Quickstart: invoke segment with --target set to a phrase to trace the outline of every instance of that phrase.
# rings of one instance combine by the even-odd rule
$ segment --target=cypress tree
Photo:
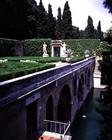
[[[37,23],[38,17],[37,19],[38,12],[38,8],[37,4],[35,0],[30,0],[29,3],[30,3],[29,6],[27,20],[28,33],[28,37],[31,38],[37,37]]]
[[[23,39],[27,37],[27,11],[29,7],[29,4],[27,0],[2,0],[4,1],[0,1],[0,37],[10,38],[19,39]]]
[[[99,20],[97,28],[97,36],[99,39],[103,39],[103,32],[101,30],[101,22]]]
[[[55,32],[56,28],[55,30],[56,22],[56,20],[53,16],[52,11],[52,7],[49,3],[48,8],[48,19],[47,20],[48,24],[48,28],[47,37],[50,38],[55,39]]]
[[[89,16],[88,15],[87,26],[85,29],[85,34],[86,38],[96,38],[96,35],[95,30],[93,24],[93,19]]]
[[[1,18],[0,25],[0,37],[9,38],[17,39],[22,40],[20,39],[30,38],[36,36],[36,20],[37,20],[34,13],[37,9],[37,8],[35,0],[5,0],[1,2],[0,3],[0,20]],[[34,6],[35,8],[36,10],[34,10]],[[35,3],[35,7],[34,5]]]
[[[42,37],[46,38],[47,36],[47,13],[43,5],[42,0],[40,0],[40,2],[38,8],[38,12],[37,19],[38,17],[37,26],[37,33],[39,38],[44,38]]]
[[[64,9],[62,17],[62,22],[63,28],[64,38],[72,38],[72,20],[70,8],[68,2],[67,0],[64,6]]]
[[[62,39],[63,30],[62,29],[62,21],[61,8],[59,6],[58,11],[58,12],[56,24],[56,39]]]

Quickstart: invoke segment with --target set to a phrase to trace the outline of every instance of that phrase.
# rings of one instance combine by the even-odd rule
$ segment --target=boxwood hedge
[[[9,39],[4,38],[0,38],[0,56],[14,56],[15,54],[15,47],[17,40]]]
[[[71,48],[75,56],[75,54],[81,54],[82,55],[83,54],[85,50],[89,50],[91,54],[94,53],[94,52],[96,49],[98,45],[99,47],[100,41],[99,39],[65,39],[67,40],[62,40],[66,42],[67,46],[67,48]]]
[[[49,56],[51,55],[51,39],[26,39],[21,41],[24,47],[24,56],[42,56],[43,52],[43,43],[45,42],[47,44],[47,48]],[[76,54],[80,54],[84,53],[85,50],[89,50],[91,53],[96,50],[96,47],[99,46],[100,42],[100,40],[98,39],[66,39],[62,41],[67,43],[67,48],[71,48],[75,55]],[[15,40],[2,38],[0,40],[0,56],[14,56],[15,54],[15,46],[18,41],[19,40]]]
[[[43,52],[43,43],[45,42],[47,45],[48,54],[50,55],[51,47],[50,49],[51,39],[25,39],[27,40],[23,40],[22,42],[24,46],[24,55],[27,56],[42,56]]]
[[[48,64],[44,63],[46,64],[36,63],[26,63],[9,61],[9,62],[4,63],[0,63],[0,82],[10,79],[17,77],[18,77],[28,74],[36,72],[47,69],[54,67],[55,67],[55,64]]]

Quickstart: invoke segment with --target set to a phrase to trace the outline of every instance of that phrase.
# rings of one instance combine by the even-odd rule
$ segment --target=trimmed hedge
[[[15,54],[15,46],[18,40],[8,39],[4,38],[0,38],[0,57],[3,56],[14,56]]]
[[[10,61],[12,62],[0,63],[0,82],[3,81],[17,77],[18,77],[28,74],[40,71],[54,67],[55,67],[55,64],[48,64],[28,63],[16,62]]]
[[[23,57],[19,57],[15,56],[17,57],[0,57],[3,59],[7,59],[9,63],[10,62],[14,62],[12,63],[16,62],[14,63],[20,62],[20,60],[24,60],[22,61],[27,60],[29,60],[37,62],[42,64],[42,63],[46,64],[44,63],[52,63],[62,61],[62,62],[66,62],[65,58],[63,57],[35,57],[31,56],[29,57],[25,56]],[[81,60],[84,59],[84,56],[76,56],[78,57],[73,57],[71,62],[73,63]],[[24,63],[27,64],[27,63],[28,62]]]
[[[62,41],[65,42],[67,44],[67,48],[71,48],[75,55],[76,54],[82,54],[80,55],[84,54],[85,49],[86,50],[89,50],[91,54],[95,51],[97,46],[99,46],[100,42],[100,40],[98,39],[66,39]],[[28,56],[42,56],[43,52],[43,43],[45,42],[47,44],[47,48],[49,56],[51,55],[51,39],[26,39],[28,40],[24,40],[22,41],[24,45],[24,52],[25,54],[23,55]]]
[[[48,54],[50,55],[51,53],[51,45],[50,47],[51,43],[51,39],[25,39],[27,40],[23,40],[22,42],[24,46],[24,55],[27,56],[42,56],[43,54],[43,43],[45,42],[47,45]]]
[[[74,55],[79,54],[77,55],[82,54],[80,55],[84,54],[85,49],[86,50],[89,50],[91,54],[95,51],[97,46],[99,46],[100,42],[100,40],[98,39],[66,39],[62,41],[65,42],[67,44],[67,48],[71,48],[74,53]],[[42,56],[43,54],[43,43],[45,42],[47,45],[47,50],[50,57],[51,53],[51,39],[27,39],[22,41],[21,41],[24,47],[23,50],[24,48],[23,52],[24,50],[24,56]],[[15,56],[15,47],[18,41],[19,40],[15,40],[2,38],[0,40],[0,56]]]
[[[89,50],[92,55],[93,53],[96,49],[98,45],[99,47],[100,41],[99,39],[65,39],[67,40],[62,40],[65,41],[66,45],[67,43],[67,48],[71,48],[72,52],[73,50],[74,55],[77,54],[82,54],[80,55],[84,54],[85,49],[86,50]]]
[[[17,77],[18,77],[32,73],[43,70],[48,69],[54,67],[55,67],[55,63],[54,65],[53,62],[60,62],[58,61],[66,62],[65,58],[57,57],[50,57],[46,58],[40,57],[2,57],[3,60],[4,58],[8,60],[8,62],[0,63],[0,82],[6,80],[11,79]],[[74,63],[79,61],[85,58],[83,57],[78,57],[80,56],[73,58],[72,57],[71,63]],[[20,60],[33,60],[37,62],[38,63],[24,62],[20,62]]]
[[[82,56],[77,56],[79,57],[73,57],[70,62],[71,63],[75,63],[80,61],[84,59],[86,57]],[[66,62],[65,58],[63,61],[62,59],[62,62]]]
[[[35,61],[39,63],[50,63],[54,62],[63,61],[65,60],[65,58],[59,57],[47,57],[33,56],[27,56],[21,57],[15,56],[17,57],[2,57],[0,58],[4,60],[5,59],[9,60],[7,61],[10,62],[20,62],[21,60],[25,61],[23,60],[28,60]]]

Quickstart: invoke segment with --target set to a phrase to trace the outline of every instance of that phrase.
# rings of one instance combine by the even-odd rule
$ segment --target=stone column
[[[51,57],[54,57],[54,47],[52,45],[51,52]]]

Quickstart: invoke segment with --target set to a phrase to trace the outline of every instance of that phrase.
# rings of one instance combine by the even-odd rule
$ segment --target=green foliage
[[[56,28],[56,20],[53,16],[52,11],[52,7],[49,3],[48,8],[48,12],[47,25],[48,23],[47,28],[48,28],[47,37],[50,38],[55,39],[56,37],[55,36],[55,31],[56,33],[55,29],[56,30],[55,26]]]
[[[95,32],[96,32],[93,25],[93,19],[89,16],[88,15],[87,26],[85,29],[85,32],[86,38],[92,38],[90,39],[97,38],[97,36]]]
[[[81,34],[82,31],[79,31],[79,28],[74,26],[72,27],[73,29],[72,33],[73,31],[73,37],[74,39],[78,39],[81,38],[82,35]]]
[[[84,59],[84,56],[76,56],[78,57],[73,57],[70,61],[70,63],[75,63],[80,61]],[[63,62],[67,62],[65,60],[65,58]]]
[[[39,63],[52,63],[62,61],[62,62],[66,62],[65,58],[61,57],[40,57],[34,56],[36,57],[32,56],[28,57],[30,56],[19,57],[17,56],[15,57],[1,57],[1,59],[6,59],[10,62],[20,62],[20,60],[28,60],[35,61]],[[72,59],[73,61],[72,60],[73,63],[81,60],[85,58],[82,56],[76,56],[78,57],[73,57]]]
[[[64,61],[64,58],[58,57],[40,57],[34,56],[36,57],[32,56],[28,57],[30,56],[19,57],[17,56],[15,57],[1,57],[1,59],[6,59],[10,62],[20,62],[20,60],[24,60],[22,61],[26,60],[35,61],[39,63],[51,63],[60,61]]]
[[[27,15],[27,30],[26,35],[27,33],[27,38],[36,38],[38,34],[37,33],[37,28],[38,22],[37,24],[38,18],[38,8],[37,4],[35,0],[30,0],[29,2],[29,6],[27,12],[28,10]]]
[[[3,0],[5,1],[0,1],[0,22],[1,20],[0,25],[0,37],[10,38],[17,39],[22,39],[28,37],[27,35],[28,29],[27,19],[29,8],[30,7],[28,1],[29,0],[18,0],[20,1],[16,0],[12,1],[13,0]]]
[[[104,3],[104,7],[108,9],[110,11],[108,12],[112,14],[112,0],[104,0],[103,5]]]
[[[42,63],[51,63],[61,61],[65,60],[63,59],[65,58],[57,57],[45,57],[47,58],[42,57],[38,57],[37,62]]]
[[[56,65],[52,64],[48,64],[44,63],[46,64],[36,63],[25,63],[13,61],[9,61],[5,63],[0,63],[0,81],[9,80],[7,79],[12,79],[12,78],[21,76],[31,73],[43,70],[54,67]]]
[[[71,13],[68,1],[65,2],[67,3],[65,3],[62,17],[62,21],[63,31],[63,38],[66,39],[72,38],[72,20]]]
[[[89,50],[91,55],[92,54],[93,54],[96,49],[97,45],[98,47],[100,43],[100,40],[98,39],[65,39],[64,41],[66,42],[67,46],[67,48],[71,48],[72,52],[73,50],[74,55],[78,55],[76,54],[80,55],[84,54],[85,49],[86,50]]]
[[[50,49],[51,40],[49,39],[26,39],[28,40],[23,40],[22,42],[24,45],[24,50],[25,56],[42,56],[43,52],[43,43],[45,42],[47,45],[48,54],[50,54],[51,48]]]
[[[26,39],[21,41],[23,45],[24,49],[24,56],[42,56],[43,54],[43,43],[45,42],[47,45],[47,50],[50,57],[51,53],[51,39]],[[96,39],[65,39],[64,41],[66,42],[67,46],[67,48],[71,48],[71,49],[74,53],[75,54],[80,54],[84,53],[85,50],[90,50],[91,54],[94,50],[95,52],[96,46],[98,46],[100,41]],[[5,39],[0,39],[0,46],[1,50],[0,52],[0,56],[14,56],[15,54],[15,46],[18,41],[17,40]]]
[[[47,38],[58,39],[83,38],[101,38],[99,35],[97,37],[97,30],[95,29],[94,28],[92,19],[89,15],[88,20],[88,24],[85,30],[86,31],[79,31],[79,28],[77,27],[72,26],[72,18],[70,9],[68,1],[66,1],[64,7],[63,13],[61,16],[61,8],[58,9],[58,13],[57,20],[54,17],[52,13],[52,7],[49,3],[48,11],[48,13],[44,7],[42,0],[40,0],[38,6],[35,0],[3,0],[5,1],[0,1],[0,37],[5,38],[11,38],[20,40],[34,38]],[[100,32],[98,30],[98,35]],[[100,28],[97,29],[99,30]]]
[[[102,41],[103,37],[103,32],[101,30],[101,22],[99,20],[97,28],[97,38],[101,39]]]
[[[38,13],[37,17],[38,15],[37,26],[37,30],[38,38],[44,38],[42,37],[47,38],[47,31],[48,33],[47,26],[47,13],[44,7],[42,0],[40,0],[38,8]]]
[[[65,58],[55,57],[50,57],[46,58],[40,57],[3,57],[0,59],[7,59],[8,61],[9,62],[0,63],[0,82],[6,80],[11,79],[13,78],[22,76],[28,74],[43,70],[48,69],[54,67],[55,67],[54,61],[55,62],[60,62],[58,61],[66,62]],[[80,61],[84,59],[84,57],[80,56],[82,57],[78,57],[72,58],[71,63],[74,63]],[[29,62],[20,62],[20,60],[29,60]],[[31,61],[35,61],[36,62],[31,62]]]
[[[106,41],[111,45],[112,43],[112,26],[107,30],[106,37],[103,39]]]
[[[97,46],[96,51],[97,54],[101,54],[106,51],[110,51],[112,47],[112,46],[107,43],[109,42],[104,42],[106,41],[102,42]]]
[[[59,6],[58,11],[58,12],[56,24],[56,39],[62,39],[62,33],[63,35],[62,26],[62,21],[61,8]]]
[[[0,38],[0,56],[14,56],[15,54],[15,47],[17,40],[8,39],[4,38]]]

